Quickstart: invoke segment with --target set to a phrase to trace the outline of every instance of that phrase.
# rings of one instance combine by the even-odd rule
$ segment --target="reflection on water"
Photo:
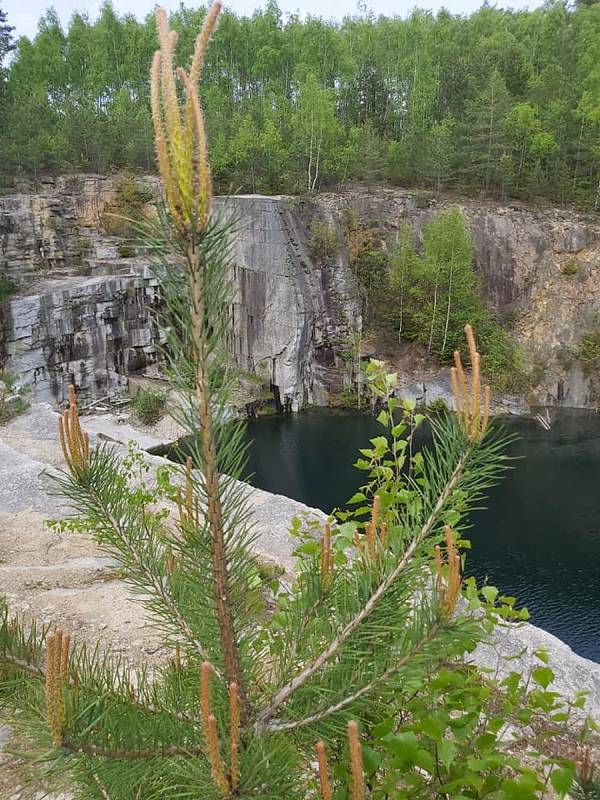
[[[473,514],[471,537],[474,549],[468,554],[468,571],[500,587],[504,593],[514,595],[530,609],[533,622],[564,640],[579,654],[600,662],[600,415],[585,412],[563,411],[548,432],[529,419],[512,419],[505,422],[520,435],[510,451],[520,458],[501,485],[491,490],[487,511]],[[352,468],[358,449],[382,430],[371,416],[322,410],[260,420],[250,425],[250,469],[254,474],[252,482],[265,490],[289,496],[325,511],[344,504],[362,481],[362,473]]]

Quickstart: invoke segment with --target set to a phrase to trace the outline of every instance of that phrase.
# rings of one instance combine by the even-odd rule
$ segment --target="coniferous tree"
[[[455,188],[501,197],[537,197],[595,207],[600,171],[597,149],[600,126],[595,108],[598,91],[600,26],[596,4],[571,7],[556,3],[528,12],[513,12],[485,6],[467,17],[417,10],[404,19],[358,15],[337,23],[316,19],[284,21],[277,5],[244,19],[226,11],[202,78],[216,183],[221,191],[234,189],[300,193],[315,182],[310,154],[311,123],[306,106],[314,103],[313,137],[320,167],[315,186],[333,185],[340,180],[388,180],[436,189]],[[105,4],[96,20],[76,14],[64,32],[54,14],[46,13],[33,40],[22,38],[7,71],[7,124],[2,135],[2,172],[68,169],[102,170],[121,165],[145,171],[152,160],[148,83],[142,67],[151,56],[154,31],[152,17],[139,21]],[[188,58],[202,12],[181,8],[171,17],[179,35],[179,57]],[[40,114],[44,133],[27,136],[23,122]],[[265,144],[276,146],[277,159],[266,158]]]
[[[12,42],[12,31],[15,29],[7,23],[7,13],[0,8],[0,67],[2,66],[7,53],[14,49],[14,45]]]
[[[5,84],[6,78],[6,72],[5,63],[7,54],[14,49],[14,45],[12,41],[12,31],[15,29],[7,23],[7,15],[0,6],[0,131],[3,127],[2,120],[6,121],[6,88]]]

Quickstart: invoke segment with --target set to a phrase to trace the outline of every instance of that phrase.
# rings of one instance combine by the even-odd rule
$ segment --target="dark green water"
[[[473,514],[471,537],[473,548],[468,555],[468,573],[485,578],[529,608],[533,623],[558,636],[581,655],[600,662],[600,414],[564,411],[548,432],[529,419],[512,419],[505,422],[520,435],[510,454],[522,457],[501,484],[491,491],[487,511]],[[249,426],[252,483],[260,488],[288,496],[327,512],[344,504],[361,482],[362,474],[352,467],[359,447],[365,446],[369,438],[381,432],[380,426],[369,415],[345,414],[322,410],[258,420]]]

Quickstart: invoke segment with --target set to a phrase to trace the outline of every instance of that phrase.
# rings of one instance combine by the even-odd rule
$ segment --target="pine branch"
[[[259,713],[255,725],[255,732],[260,733],[277,710],[326,663],[336,654],[348,639],[361,625],[373,611],[381,599],[408,565],[421,542],[431,531],[448,500],[461,478],[468,458],[469,449],[461,457],[432,511],[423,525],[406,550],[402,558],[379,585],[361,609],[334,640],[308,665],[296,676],[276,693],[269,706]]]
[[[166,585],[141,559],[135,547],[130,545],[127,530],[113,514],[109,505],[104,500],[100,492],[94,491],[93,487],[86,484],[84,489],[121,543],[126,549],[127,555],[143,577],[147,580],[147,585],[153,589],[156,595],[160,597],[165,606],[181,630],[185,635],[188,642],[201,658],[206,659],[208,655],[207,651],[202,643],[198,641],[184,616],[180,612],[168,593]]]
[[[224,658],[227,682],[237,684],[240,700],[242,722],[247,716],[246,697],[230,605],[230,587],[227,572],[226,550],[222,508],[213,421],[210,405],[210,390],[208,378],[205,334],[206,320],[201,261],[197,250],[190,248],[188,258],[191,299],[191,310],[192,332],[196,363],[196,394],[202,443],[203,463],[207,508],[206,512],[211,535],[213,567],[214,592]]]
[[[187,756],[204,754],[205,750],[204,745],[193,745],[186,747],[176,745],[158,748],[151,748],[143,750],[113,749],[87,743],[76,743],[63,736],[60,742],[60,747],[72,753],[111,759],[136,759],[169,758],[180,756]]]
[[[434,639],[441,627],[438,623],[414,646],[412,650],[378,676],[362,687],[338,702],[327,707],[303,719],[286,722],[275,721],[267,725],[267,730],[271,732],[279,732],[292,730],[312,724],[320,722],[350,706],[357,700],[373,691],[397,673],[416,656],[421,653],[427,644]]]
[[[230,565],[225,528],[225,518],[220,483],[215,426],[211,406],[212,396],[209,369],[211,358],[223,345],[228,287],[223,271],[224,263],[211,264],[211,223],[212,181],[208,155],[204,118],[197,87],[207,46],[218,22],[221,4],[216,0],[205,18],[197,40],[189,73],[180,67],[176,73],[184,88],[186,99],[184,109],[180,108],[176,90],[173,57],[177,34],[169,29],[166,14],[163,9],[156,10],[160,49],[155,55],[151,76],[152,113],[159,167],[175,236],[175,251],[184,256],[191,307],[191,342],[200,440],[207,523],[210,534],[213,591],[227,684],[235,683],[238,688],[241,721],[247,718],[247,700],[232,609],[232,589],[228,571]]]

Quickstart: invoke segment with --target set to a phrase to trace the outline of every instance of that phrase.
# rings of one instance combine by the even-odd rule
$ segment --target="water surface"
[[[511,454],[520,457],[502,483],[490,491],[487,511],[473,514],[470,536],[474,548],[468,554],[468,572],[493,583],[528,607],[533,623],[558,636],[581,655],[600,662],[600,415],[586,412],[563,411],[548,432],[529,419],[511,419],[504,422],[520,436],[511,447]],[[362,482],[364,474],[353,468],[358,448],[383,431],[372,416],[320,410],[259,420],[249,426],[252,483],[262,489],[283,494],[328,512],[344,503]]]

